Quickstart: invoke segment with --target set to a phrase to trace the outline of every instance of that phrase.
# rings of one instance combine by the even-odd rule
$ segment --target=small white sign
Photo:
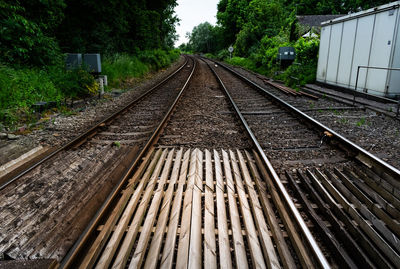
[[[231,45],[228,49],[229,52],[233,52],[234,49]]]

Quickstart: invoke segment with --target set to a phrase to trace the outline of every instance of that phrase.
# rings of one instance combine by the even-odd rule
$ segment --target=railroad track
[[[180,102],[176,100],[132,166],[105,201],[80,237],[62,260],[60,265],[65,268],[118,268],[225,267],[293,268],[298,267],[398,267],[398,180],[400,172],[387,164],[248,80],[240,77],[219,64],[197,60],[190,73],[191,81],[187,80],[180,93]],[[114,141],[106,131],[105,140]]]
[[[0,252],[13,259],[54,258],[60,260],[80,235],[98,209],[113,189],[120,187],[124,179],[128,177],[130,170],[136,159],[140,158],[139,151],[144,148],[149,146],[161,127],[161,123],[166,121],[166,116],[181,94],[179,89],[183,87],[193,68],[193,60],[189,57],[183,65],[165,79],[147,91],[120,110],[100,122],[67,144],[36,160],[28,167],[4,180],[0,188],[0,215],[3,220],[0,224]],[[155,110],[148,110],[149,106]]]
[[[370,154],[334,132],[237,73],[236,79],[232,79],[229,68],[212,64],[215,73],[226,87],[233,104],[242,114],[243,119],[253,131],[266,155],[271,159],[272,164],[279,174],[286,187],[290,191],[292,200],[297,201],[301,215],[312,224],[312,232],[320,239],[319,244],[328,257],[330,262],[341,267],[396,267],[400,265],[398,240],[400,228],[398,210],[400,179],[400,171]]]
[[[281,185],[275,188],[272,182],[277,179],[270,177],[267,171],[273,167],[266,165],[264,152],[259,156],[257,151],[233,149],[197,149],[182,143],[185,148],[174,148],[178,145],[164,145],[161,141],[167,137],[161,134],[156,148],[152,148],[135,170],[135,174],[129,181],[107,216],[92,225],[62,263],[62,267],[101,268],[108,267],[129,268],[146,267],[190,267],[206,265],[228,267],[295,267],[296,265],[329,267],[322,253],[294,205]],[[204,84],[201,78],[208,66],[201,62],[200,66],[193,77],[197,77],[197,83]],[[173,114],[165,129],[175,126]],[[196,79],[189,83],[189,88],[196,89]],[[198,120],[194,120],[186,129],[191,130]],[[182,102],[193,94],[188,90],[187,95],[182,97]],[[175,114],[182,110],[182,104],[178,103]],[[223,92],[219,89],[219,94],[209,98],[220,98]],[[293,238],[293,243],[288,243],[287,233]],[[282,219],[275,213],[276,209],[284,215]],[[281,200],[280,193],[286,197]],[[181,135],[183,130],[177,130]]]

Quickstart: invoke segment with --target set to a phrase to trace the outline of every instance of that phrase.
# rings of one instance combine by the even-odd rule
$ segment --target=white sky
[[[216,23],[217,3],[218,5],[219,0],[178,0],[178,5],[175,9],[176,14],[180,20],[180,25],[175,28],[179,37],[175,44],[177,46],[188,41],[185,37],[186,33],[192,31],[193,27],[199,24],[207,21],[213,25],[217,24]]]

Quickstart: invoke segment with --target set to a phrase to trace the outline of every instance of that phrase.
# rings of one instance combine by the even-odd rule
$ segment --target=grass
[[[360,127],[366,124],[366,121],[364,117],[359,118],[361,119],[355,124]]]
[[[98,86],[93,77],[83,69],[79,69],[66,71],[63,63],[53,66],[42,68],[18,67],[11,67],[0,63],[0,123],[4,124],[12,129],[18,125],[29,124],[38,120],[38,115],[33,110],[32,105],[38,102],[43,101],[47,102],[52,101],[56,102],[59,109],[61,112],[63,103],[67,99],[74,99],[97,94],[98,90]],[[119,54],[103,58],[102,66],[103,70],[102,74],[107,75],[110,87],[118,87],[127,79],[143,77],[151,71],[155,71],[168,66],[179,57],[181,51],[177,50],[166,51],[158,49],[156,50],[146,51],[140,52],[135,56],[124,54]],[[64,110],[64,113],[69,113]]]
[[[161,50],[154,50],[150,51],[145,51],[141,52],[137,55],[119,54],[109,57],[105,58],[102,64],[103,72],[108,77],[109,85],[112,87],[116,87],[128,79],[133,78],[138,78],[142,77],[150,71],[155,71],[168,66],[178,58],[180,54],[180,52],[176,50],[167,51]]]
[[[117,86],[125,80],[132,77],[141,77],[145,74],[150,70],[149,66],[139,60],[137,57],[124,54],[121,54],[106,58],[102,63],[103,73],[107,75],[108,81],[110,86],[115,87]]]

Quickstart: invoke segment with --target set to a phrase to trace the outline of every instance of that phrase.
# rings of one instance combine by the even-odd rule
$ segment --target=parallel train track
[[[149,147],[161,127],[161,123],[166,121],[165,115],[171,112],[171,106],[177,102],[181,93],[178,89],[183,87],[193,68],[193,60],[189,58],[175,72],[131,102],[126,106],[87,130],[72,141],[41,158],[14,177],[3,182],[0,194],[1,218],[5,221],[1,221],[0,251],[13,259],[33,259],[43,257],[51,257],[59,259],[63,257],[85,227],[98,208],[106,199],[110,199],[109,193],[121,187],[122,182],[129,176],[132,167],[140,156],[139,150]],[[158,111],[150,111],[148,107],[152,107]],[[140,114],[140,118],[132,115]]]
[[[98,211],[80,237],[62,260],[60,265],[65,268],[116,267],[144,268],[197,267],[248,267],[293,268],[297,266],[327,268],[332,267],[399,267],[399,205],[400,171],[376,157],[224,65],[206,59],[196,60],[192,70],[185,70],[189,77],[181,88],[177,98],[164,116],[161,124],[156,127],[149,140],[127,139],[126,144],[141,144],[142,149]],[[177,128],[171,116],[179,107],[194,79],[201,78],[199,69],[215,76],[232,108],[230,111],[218,111],[221,115],[230,114],[239,119],[246,134],[251,146],[247,148],[226,148],[226,142],[221,148],[214,142],[210,148],[205,141],[199,144],[201,148],[194,148],[189,144],[163,144],[168,138],[184,136],[184,128]],[[120,132],[131,133],[110,124],[109,131],[98,131],[90,143],[107,144],[128,135],[113,136]],[[124,123],[132,115],[128,113],[116,120]],[[165,127],[173,133],[163,137]]]
[[[297,201],[305,208],[299,208],[305,219],[313,221],[313,231],[319,231],[320,236],[333,252],[332,256],[340,266],[355,267],[384,267],[399,266],[399,217],[398,212],[400,171],[371,154],[308,116],[239,74],[224,66],[225,70],[212,66],[216,73],[222,78],[221,83],[226,79],[227,91],[238,110],[244,111],[242,116],[259,140],[262,148],[270,158],[285,184],[292,194],[292,200]],[[237,76],[237,80],[232,80],[228,70]],[[357,255],[352,254],[357,251]]]

